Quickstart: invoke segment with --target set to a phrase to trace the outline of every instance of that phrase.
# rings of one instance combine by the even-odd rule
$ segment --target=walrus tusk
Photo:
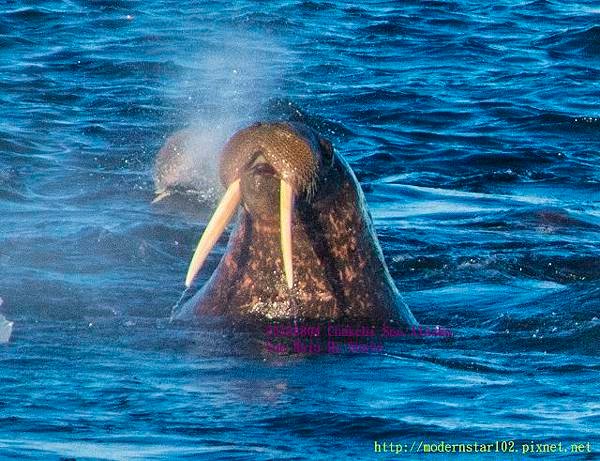
[[[150,203],[155,204],[167,197],[171,196],[171,192],[167,190],[163,190],[161,191],[157,191],[155,197],[152,201],[153,202]]]
[[[199,272],[209,253],[216,243],[236,211],[241,199],[240,184],[239,178],[229,186],[207,226],[199,242],[192,259],[186,277],[185,286],[189,288],[196,275]]]
[[[293,275],[292,252],[292,215],[294,203],[294,196],[292,188],[289,184],[282,179],[280,185],[280,221],[281,245],[284,271],[287,284],[290,289],[293,287]]]

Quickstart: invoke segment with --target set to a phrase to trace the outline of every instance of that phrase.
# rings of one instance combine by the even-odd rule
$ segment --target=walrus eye
[[[292,289],[293,285],[292,243],[292,215],[294,203],[294,195],[292,186],[282,179],[280,182],[280,231],[282,256],[284,272],[288,288]]]
[[[239,178],[229,186],[224,196],[210,220],[199,242],[191,261],[185,280],[185,286],[189,288],[195,277],[200,270],[208,255],[216,243],[233,216],[241,200],[240,183]]]

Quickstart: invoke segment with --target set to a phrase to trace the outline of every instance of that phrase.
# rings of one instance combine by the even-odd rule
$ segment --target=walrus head
[[[234,318],[255,318],[261,320],[346,320],[391,321],[403,319],[410,325],[417,325],[415,318],[401,298],[390,276],[375,234],[360,187],[351,169],[342,157],[335,152],[330,142],[309,127],[298,123],[257,123],[236,133],[225,145],[220,156],[219,173],[226,191],[204,232],[190,264],[185,283],[189,287],[225,228],[239,209],[238,221],[230,236],[226,252],[209,281],[185,306],[199,314],[216,314]]]

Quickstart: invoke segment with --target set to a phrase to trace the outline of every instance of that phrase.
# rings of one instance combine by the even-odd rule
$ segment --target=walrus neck
[[[395,286],[384,259],[362,190],[353,172],[343,157],[335,156],[335,162],[320,191],[330,189],[315,200],[312,207],[315,211],[321,235],[327,235],[327,246],[331,251],[327,259],[333,262],[335,269],[330,277],[336,290],[339,303],[343,306],[343,317],[351,319],[362,319],[375,322],[402,321],[410,326],[419,325]]]

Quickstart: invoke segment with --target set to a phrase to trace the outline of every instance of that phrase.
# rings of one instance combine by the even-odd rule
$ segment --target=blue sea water
[[[597,459],[600,448],[600,244],[600,4],[596,1],[446,1],[364,2],[322,1],[5,0],[0,7],[0,281],[1,313],[16,324],[10,343],[0,346],[0,459],[416,459],[424,454],[406,453],[414,444],[514,442],[516,450],[529,443],[562,443],[567,452],[542,455],[549,458]],[[240,126],[260,118],[301,120],[319,130],[348,159],[365,191],[389,269],[419,321],[452,329],[453,338],[402,338],[387,344],[383,353],[276,356],[248,350],[245,337],[205,325],[168,323],[171,308],[179,296],[192,250],[221,191],[207,178],[198,194],[153,205],[152,160],[169,134],[188,126],[198,133],[199,156],[210,159],[219,143]],[[435,459],[522,459],[520,452],[511,455],[442,454]],[[403,454],[375,453],[375,441],[402,443]],[[589,443],[593,452],[571,453],[571,443]],[[214,269],[224,248],[221,244],[208,263]]]

